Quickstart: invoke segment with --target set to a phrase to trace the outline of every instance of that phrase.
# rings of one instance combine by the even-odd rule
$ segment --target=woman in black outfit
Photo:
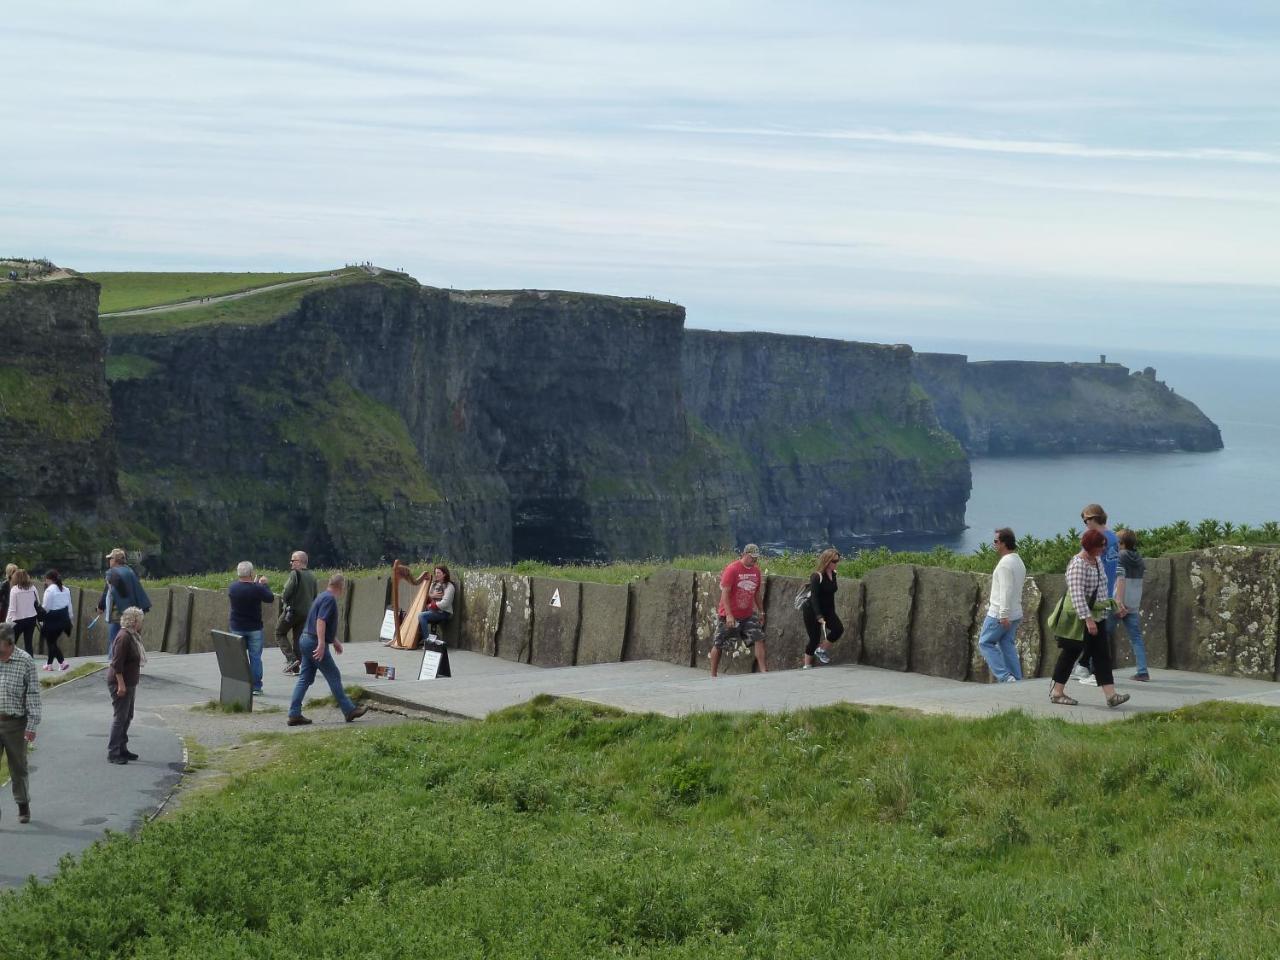
[[[837,566],[841,558],[837,549],[827,549],[819,556],[817,568],[810,578],[810,600],[802,606],[802,616],[809,639],[805,649],[802,669],[812,668],[815,657],[822,665],[830,662],[829,652],[831,644],[839,640],[845,629],[835,610],[835,595],[838,589]]]
[[[64,634],[70,639],[72,628],[71,618],[72,614],[70,591],[64,586],[59,572],[55,569],[50,569],[45,575],[44,579],[46,586],[43,603],[45,615],[40,628],[48,659],[43,669],[50,671],[56,669],[67,670],[70,666],[66,661],[59,645],[59,639]],[[60,665],[57,669],[54,665],[55,661]]]

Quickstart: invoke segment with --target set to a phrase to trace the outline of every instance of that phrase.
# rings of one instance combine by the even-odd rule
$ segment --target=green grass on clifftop
[[[608,709],[541,699],[482,723],[353,729],[284,740],[272,765],[235,776],[223,791],[191,796],[175,815],[146,826],[137,839],[115,833],[53,879],[1,897],[7,955],[32,960],[63,958],[416,957],[567,960],[601,957],[973,960],[1169,957],[1255,958],[1273,956],[1280,934],[1274,903],[1280,848],[1280,712],[1256,706],[1212,704],[1095,727],[1007,714],[979,721],[917,716],[839,706],[784,716],[622,716]]]
[[[330,271],[307,273],[273,273],[253,272],[233,273],[211,272],[190,273],[170,272],[105,272],[84,274],[101,285],[99,313],[107,313],[142,308],[240,292],[274,284],[324,275]]]

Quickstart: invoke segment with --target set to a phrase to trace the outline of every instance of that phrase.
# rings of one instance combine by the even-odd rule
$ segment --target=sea
[[[1092,501],[1104,505],[1113,526],[1152,527],[1185,519],[1193,524],[1207,518],[1254,525],[1280,518],[1280,358],[1182,354],[1143,349],[1108,352],[1108,360],[1125,364],[1132,370],[1153,366],[1159,379],[1196,404],[1221,428],[1224,450],[1205,453],[1138,453],[980,458],[972,461],[973,491],[966,510],[967,529],[956,535],[887,535],[836,544],[842,549],[883,545],[896,549],[928,549],[939,545],[967,553],[990,541],[993,529],[1009,525],[1016,533],[1049,536],[1080,526],[1079,508]],[[1096,361],[1097,357],[1045,346],[940,341],[914,346],[919,350],[966,353],[972,360],[1011,359]]]

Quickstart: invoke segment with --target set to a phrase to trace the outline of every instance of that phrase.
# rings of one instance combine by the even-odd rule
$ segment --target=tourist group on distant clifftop
[[[1086,529],[1066,570],[1066,592],[1045,621],[1059,648],[1048,699],[1056,705],[1075,706],[1079,702],[1065,692],[1069,679],[1099,687],[1109,708],[1130,700],[1115,688],[1109,639],[1119,623],[1125,625],[1137,665],[1133,680],[1149,681],[1140,614],[1145,565],[1132,530],[1110,531],[1106,511],[1096,502],[1081,510]],[[70,592],[56,569],[46,572],[42,596],[27,571],[9,564],[0,589],[0,746],[6,756],[21,823],[30,822],[27,752],[41,718],[40,690],[32,638],[39,627],[46,652],[45,671],[65,671],[69,667],[58,643],[74,623]],[[303,699],[318,673],[323,675],[346,721],[354,721],[367,712],[348,698],[333,654],[344,652],[337,634],[339,603],[347,587],[343,573],[333,573],[321,590],[302,550],[290,556],[290,572],[280,596],[281,606],[274,633],[285,660],[284,673],[297,676],[286,720],[289,727],[311,724],[302,712]],[[107,568],[96,610],[107,626],[106,679],[112,710],[106,759],[122,766],[139,757],[129,750],[129,732],[141,670],[147,659],[141,633],[151,601],[121,547],[106,554]],[[752,657],[760,673],[768,670],[761,548],[750,543],[720,574],[716,622],[709,656],[711,679],[718,678],[724,655]],[[1024,679],[1016,639],[1023,619],[1022,598],[1026,573],[1012,529],[995,529],[992,545],[999,558],[992,575],[989,604],[980,631],[978,648],[997,683],[1015,683]],[[830,663],[832,646],[840,641],[845,629],[836,609],[840,552],[826,548],[807,582],[793,600],[808,637],[801,658],[802,670]],[[264,628],[263,607],[277,600],[263,576],[255,578],[253,563],[244,561],[229,589],[229,632],[243,637],[254,694],[262,693]],[[418,622],[425,638],[453,617],[456,590],[447,565],[434,566]]]

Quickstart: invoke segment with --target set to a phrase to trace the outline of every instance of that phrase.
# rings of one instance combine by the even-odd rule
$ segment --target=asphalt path
[[[104,672],[100,672],[42,692],[43,720],[37,729],[36,750],[29,755],[32,822],[19,825],[10,782],[0,789],[0,888],[20,886],[31,876],[43,878],[53,875],[62,856],[79,854],[110,830],[130,833],[156,811],[175,788],[184,770],[184,744],[145,703],[172,699],[168,681],[143,676],[130,734],[130,748],[141,760],[124,765],[108,764],[106,746],[112,714]]]

